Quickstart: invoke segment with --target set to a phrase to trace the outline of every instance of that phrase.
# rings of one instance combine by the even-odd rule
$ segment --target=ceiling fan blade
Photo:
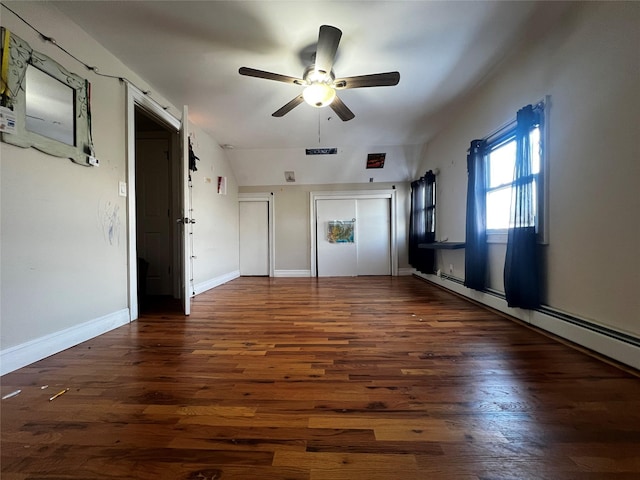
[[[336,96],[330,105],[330,106],[339,117],[342,121],[348,121],[354,118],[355,114],[346,106],[338,96]]]
[[[277,117],[282,117],[294,108],[303,102],[304,100],[302,95],[299,95],[271,115]]]
[[[391,86],[398,85],[400,78],[400,74],[396,71],[390,72],[374,74],[340,78],[335,80],[334,85],[335,89],[363,88],[364,87]]]
[[[332,69],[335,57],[342,33],[338,28],[327,25],[323,25],[320,27],[315,62],[315,71],[318,72],[330,73]]]
[[[298,85],[303,85],[306,83],[301,79],[297,78],[279,74],[269,72],[246,67],[241,67],[239,70],[239,74],[252,77],[260,78]]]

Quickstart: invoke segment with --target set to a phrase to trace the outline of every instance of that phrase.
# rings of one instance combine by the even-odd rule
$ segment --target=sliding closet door
[[[348,199],[344,200],[318,200],[316,206],[317,219],[316,228],[318,267],[318,276],[357,276],[357,255],[355,239],[356,205],[354,200]]]
[[[373,198],[369,199],[324,199],[316,201],[316,235],[318,276],[391,275],[391,243],[390,198]]]
[[[390,253],[391,247],[390,230],[390,201],[387,197],[377,199],[356,199],[357,219],[357,275],[391,275],[391,268]]]

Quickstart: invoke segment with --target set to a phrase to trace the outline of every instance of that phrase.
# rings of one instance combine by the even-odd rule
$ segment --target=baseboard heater
[[[544,305],[535,310],[557,319],[580,327],[631,345],[640,348],[640,338],[605,327],[557,310],[549,306]],[[458,278],[442,273],[441,278],[445,280],[450,281],[459,285],[464,286],[464,282]],[[491,289],[486,289],[484,293],[506,300],[504,293]]]

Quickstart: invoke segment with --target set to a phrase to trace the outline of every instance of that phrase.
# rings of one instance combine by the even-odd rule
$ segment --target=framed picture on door
[[[355,222],[352,220],[339,221],[336,220],[327,222],[327,239],[329,243],[354,243],[354,226]]]

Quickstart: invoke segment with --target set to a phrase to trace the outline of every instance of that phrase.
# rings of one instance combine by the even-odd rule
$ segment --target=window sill
[[[487,232],[487,244],[507,244],[508,240],[508,234],[506,230],[502,231],[495,231]]]

